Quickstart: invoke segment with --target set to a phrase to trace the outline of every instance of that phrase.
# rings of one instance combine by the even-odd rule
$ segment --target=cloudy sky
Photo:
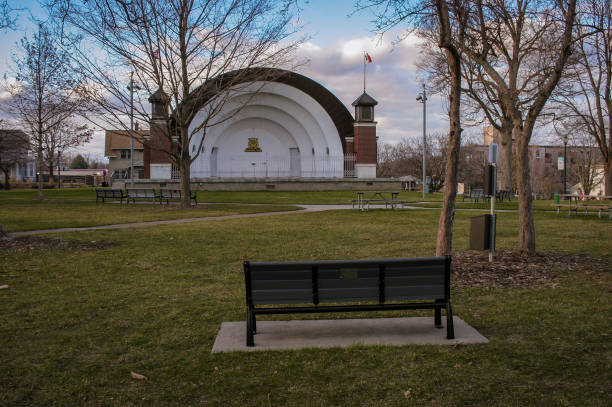
[[[422,84],[418,78],[415,64],[419,57],[418,43],[412,37],[393,45],[399,30],[388,34],[381,38],[373,32],[372,14],[366,11],[353,14],[354,10],[353,0],[308,0],[300,14],[300,21],[308,38],[299,51],[298,58],[308,60],[307,64],[298,69],[299,72],[321,83],[330,90],[353,112],[351,104],[363,91],[363,52],[367,51],[374,61],[367,66],[367,92],[380,102],[376,109],[377,131],[381,141],[394,144],[406,137],[422,137],[422,105],[415,100],[421,90]],[[33,27],[22,11],[17,32],[1,32],[0,51],[0,74],[10,73],[8,66],[10,58],[20,37]],[[444,101],[435,95],[430,95],[427,106],[427,132],[445,132],[447,128]],[[102,131],[97,131],[93,141],[79,150],[102,157],[104,148],[104,136]],[[42,12],[33,0],[8,0],[17,7],[29,7],[35,16],[42,16]],[[474,128],[473,133],[480,132]]]

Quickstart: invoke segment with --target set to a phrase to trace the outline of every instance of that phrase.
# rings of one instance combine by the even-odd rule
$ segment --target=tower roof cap
[[[355,100],[352,104],[354,106],[374,106],[378,104],[378,102],[364,91],[364,93]]]

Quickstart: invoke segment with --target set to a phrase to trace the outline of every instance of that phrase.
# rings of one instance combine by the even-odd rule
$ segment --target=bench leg
[[[455,339],[454,332],[453,318],[452,311],[452,307],[450,301],[450,300],[446,303],[446,307],[447,329],[447,339]]]
[[[443,328],[443,326],[441,320],[441,306],[435,308],[434,316],[435,324],[436,328]],[[436,300],[436,302],[441,302],[441,300]]]
[[[247,310],[246,327],[246,346],[249,347],[253,347],[254,345],[254,332],[253,325],[255,321],[254,315],[251,311],[250,309]]]

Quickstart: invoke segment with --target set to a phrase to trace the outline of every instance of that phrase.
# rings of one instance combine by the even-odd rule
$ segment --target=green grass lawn
[[[72,227],[95,226],[122,223],[217,216],[240,214],[298,210],[296,206],[276,204],[260,204],[256,205],[244,204],[203,204],[187,209],[181,209],[176,205],[142,204],[132,205],[95,202],[95,192],[91,189],[66,189],[61,191],[53,190],[45,190],[45,200],[41,201],[36,200],[36,191],[25,190],[18,190],[6,192],[0,192],[0,223],[6,231],[11,232]]]
[[[0,249],[0,285],[7,284],[9,289],[0,290],[0,405],[131,405],[302,406],[543,405],[600,406],[609,404],[612,378],[610,340],[610,292],[612,288],[611,268],[598,273],[586,273],[578,267],[561,275],[555,284],[526,288],[474,288],[452,289],[454,312],[492,341],[488,344],[453,346],[377,346],[271,352],[211,354],[212,344],[222,321],[245,320],[243,260],[294,260],[426,256],[434,255],[438,211],[370,211],[336,211],[130,229],[80,232],[56,235],[79,243],[113,243],[102,250],[57,249],[14,252]],[[569,217],[537,212],[538,250],[584,252],[596,256],[609,256],[612,251],[612,221],[591,216]],[[498,219],[498,248],[514,248],[517,242],[517,214],[501,213]],[[470,212],[457,212],[454,239],[455,250],[467,250]],[[330,315],[277,316],[277,318],[326,318]],[[146,375],[148,380],[133,380],[130,371]],[[372,317],[390,315],[385,312],[353,315]],[[333,318],[350,317],[334,313]]]

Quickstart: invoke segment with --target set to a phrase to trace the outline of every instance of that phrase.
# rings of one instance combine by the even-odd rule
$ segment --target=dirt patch
[[[33,236],[22,236],[9,239],[0,239],[0,250],[4,250],[12,252],[18,252],[36,250],[69,249],[88,251],[100,250],[117,245],[116,243],[101,240],[97,241],[71,241],[58,238],[53,238]]]
[[[498,287],[512,286],[527,287],[532,287],[540,285],[554,285],[557,278],[562,272],[572,269],[577,269],[590,273],[612,272],[612,263],[610,259],[605,257],[593,257],[586,254],[574,254],[542,251],[531,257],[524,257],[518,251],[508,250],[495,251],[494,262],[488,263],[488,252],[473,251],[459,252],[453,254],[451,283],[453,287],[471,287],[475,286]]]

